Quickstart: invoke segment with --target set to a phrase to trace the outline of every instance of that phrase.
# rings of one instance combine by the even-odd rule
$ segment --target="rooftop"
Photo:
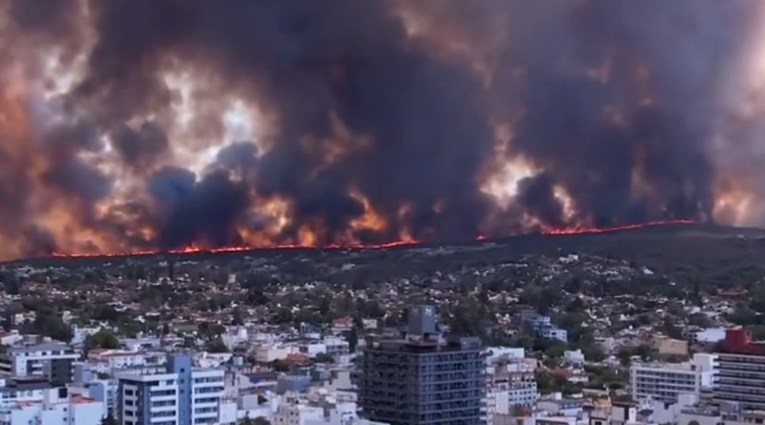
[[[34,344],[22,346],[14,346],[9,348],[8,352],[13,353],[17,353],[39,351],[54,351],[58,350],[63,351],[71,351],[72,355],[74,353],[69,345],[63,343],[55,342],[48,342],[44,343]]]

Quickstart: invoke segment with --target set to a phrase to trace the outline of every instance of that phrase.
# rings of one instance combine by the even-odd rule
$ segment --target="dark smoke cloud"
[[[52,37],[61,36],[69,36],[77,24],[74,12],[80,8],[77,0],[6,0],[10,19],[20,28],[26,31],[37,34],[41,34]]]
[[[50,185],[56,187],[61,190],[67,195],[81,197],[84,202],[88,203],[92,203],[101,199],[109,195],[111,186],[110,180],[97,169],[82,161],[77,159],[70,159],[59,163],[50,168],[44,175],[44,181]]]
[[[543,222],[557,226],[561,226],[566,225],[562,219],[564,215],[564,208],[560,201],[555,197],[554,190],[554,183],[548,174],[542,173],[534,176],[525,178],[520,181],[518,185],[518,192],[515,198],[515,204],[521,207],[525,211],[529,212]]]
[[[146,166],[152,163],[157,157],[168,149],[169,143],[167,136],[164,131],[157,123],[151,122],[145,122],[138,129],[134,129],[129,126],[123,124],[118,126],[111,135],[112,144],[120,155],[124,163],[134,167]]]
[[[87,224],[128,246],[173,248],[196,244],[210,246],[245,244],[242,232],[269,229],[264,209],[276,198],[286,203],[290,221],[269,238],[269,242],[295,242],[308,225],[317,243],[385,242],[407,234],[420,239],[457,240],[515,229],[530,216],[544,226],[612,225],[662,219],[713,220],[717,169],[708,149],[725,115],[724,86],[752,38],[754,7],[749,0],[580,0],[376,1],[337,0],[293,2],[270,0],[88,0],[88,22],[76,0],[1,0],[12,23],[0,36],[26,43],[43,38],[46,44],[81,48],[84,28],[93,29],[95,44],[86,52],[84,74],[61,99],[68,121],[48,126],[40,141],[0,142],[0,174],[9,173],[10,185],[0,184],[0,201],[16,200],[18,208],[0,207],[0,215],[21,218],[36,177],[2,170],[12,166],[8,148],[14,143],[35,143],[45,160],[41,181],[55,192],[74,197]],[[260,137],[254,141],[224,140],[222,109],[233,96],[258,107]],[[481,188],[507,160],[522,160],[534,170],[531,176],[520,180],[506,205],[500,205]],[[189,73],[196,78],[195,101],[204,104],[191,119],[192,135],[178,131],[174,114],[181,95],[167,80],[167,74]],[[178,152],[201,143],[192,137],[204,135],[204,146],[222,146],[201,170]],[[371,209],[385,221],[381,228],[353,227]],[[121,168],[105,174],[103,162],[88,159],[116,156]],[[25,60],[31,52],[0,43],[0,51]],[[123,180],[139,181],[126,195],[115,190]],[[96,204],[111,200],[106,215],[96,215]],[[138,227],[153,227],[149,241],[133,230]],[[509,140],[498,140],[498,127],[511,128]],[[565,211],[560,192],[568,195],[573,212]]]
[[[560,6],[560,2],[541,1],[521,11],[519,2],[511,2],[504,8],[498,5],[492,11],[504,11],[509,32],[507,49],[499,61],[495,74],[510,75],[514,69],[523,69],[520,80],[497,78],[495,92],[498,105],[516,105],[523,110],[523,118],[517,125],[511,153],[524,155],[545,171],[555,184],[565,187],[574,200],[580,218],[597,226],[658,219],[679,218],[711,219],[713,202],[712,188],[713,170],[705,155],[706,143],[713,135],[723,74],[734,61],[749,34],[744,30],[751,7],[744,2],[687,1],[661,2],[589,1]],[[635,188],[635,173],[640,175],[642,191]],[[456,24],[480,24],[480,19]]]
[[[165,168],[151,175],[148,182],[149,191],[159,205],[161,210],[160,225],[161,230],[159,243],[165,248],[184,246],[197,242],[214,246],[229,246],[241,243],[233,226],[234,221],[242,214],[247,206],[247,192],[245,186],[231,181],[222,173],[213,173],[198,181],[193,173],[179,168]]]

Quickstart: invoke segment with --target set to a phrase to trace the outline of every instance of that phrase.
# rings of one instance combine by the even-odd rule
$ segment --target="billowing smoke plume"
[[[299,245],[319,246],[367,244],[419,240],[458,240],[556,228],[615,225],[675,219],[755,224],[764,216],[758,184],[764,157],[756,140],[765,134],[760,76],[765,77],[764,6],[747,0],[534,0],[359,1],[201,0],[0,0],[0,203],[0,255],[5,258],[55,252],[100,253],[193,247]]]

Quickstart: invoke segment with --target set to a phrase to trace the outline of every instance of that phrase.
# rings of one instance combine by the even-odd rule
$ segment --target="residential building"
[[[0,345],[10,346],[22,341],[24,337],[19,331],[15,329],[11,329],[11,330],[7,332],[4,331],[0,331]]]
[[[573,366],[581,367],[584,366],[586,360],[584,355],[580,349],[575,350],[566,350],[564,353],[563,359],[566,364]]]
[[[539,411],[543,412],[547,415],[553,416],[572,417],[576,418],[581,416],[587,404],[586,400],[582,398],[569,398],[565,397],[560,393],[554,393],[538,401],[536,406]]]
[[[495,414],[508,415],[515,408],[533,406],[539,398],[537,384],[533,366],[523,358],[511,357],[501,357],[495,359],[488,369],[489,379],[488,377],[489,392],[493,397],[492,401]]]
[[[87,357],[90,366],[93,371],[103,373],[110,373],[114,370],[128,368],[163,365],[166,361],[166,357],[165,353],[154,351],[133,351],[109,349],[90,350]]]
[[[300,352],[299,346],[291,344],[282,345],[278,344],[273,345],[269,344],[258,347],[255,357],[257,361],[263,363],[269,363],[278,360],[283,360],[292,354],[295,354]]]
[[[461,338],[445,341],[436,331],[436,312],[434,306],[420,306],[410,310],[408,330],[397,337],[389,337],[370,342],[363,350],[358,387],[358,403],[364,417],[370,420],[384,422],[395,425],[429,424],[474,425],[486,423],[486,413],[484,396],[486,392],[485,363],[484,355],[479,338]]]
[[[386,423],[370,421],[366,419],[359,418],[357,414],[357,408],[356,403],[350,402],[337,402],[330,406],[329,409],[324,409],[324,417],[320,419],[314,418],[310,418],[305,421],[304,425],[386,425]]]
[[[558,340],[563,342],[567,342],[567,331],[552,324],[550,317],[531,312],[522,314],[521,319],[523,325],[529,333],[531,333],[538,337],[551,340]]]
[[[689,346],[688,341],[670,338],[665,336],[660,336],[653,339],[654,347],[661,355],[674,356],[687,356],[689,353]]]
[[[272,421],[273,425],[306,425],[311,422],[323,422],[324,418],[324,409],[321,407],[309,405],[306,401],[302,399],[295,393],[289,393],[284,395],[284,400],[280,403],[276,413]]]
[[[487,349],[487,353],[486,358],[488,364],[492,364],[501,358],[509,359],[521,359],[521,360],[525,358],[525,349],[522,347],[503,347],[491,347]]]
[[[117,412],[122,425],[177,425],[220,424],[220,405],[224,387],[224,370],[212,369],[196,369],[192,367],[191,356],[183,354],[175,354],[168,357],[165,373],[126,372],[118,375],[118,405]]]
[[[533,406],[539,398],[537,384],[532,373],[515,373],[513,374],[499,374],[490,379],[487,395],[487,404],[494,415],[508,415],[512,413],[514,408]]]
[[[45,397],[46,391],[53,389],[54,387],[46,377],[40,376],[25,376],[23,377],[16,377],[0,380],[0,396],[2,402],[17,401],[42,401]]]
[[[105,408],[106,413],[116,417],[115,411],[117,399],[116,390],[117,392],[117,383],[113,380],[108,380],[92,379],[92,380],[78,384],[80,386],[87,392],[90,397],[105,404],[104,408]]]
[[[707,343],[712,344],[724,340],[726,331],[724,328],[709,328],[693,333],[692,338],[692,343]]]
[[[0,356],[0,373],[12,376],[24,376],[35,375],[42,376],[46,374],[46,367],[52,360],[57,360],[70,361],[69,366],[73,362],[79,359],[80,355],[73,350],[70,346],[65,344],[52,342],[25,346],[17,346],[8,348],[7,352]]]
[[[56,358],[43,362],[43,375],[53,384],[57,386],[65,386],[65,385],[73,382],[74,364],[73,360],[68,358]]]
[[[0,425],[27,425],[31,424],[44,425],[58,425],[62,424],[73,425],[101,425],[104,410],[103,403],[80,395],[69,395],[66,388],[51,388],[44,392],[42,399],[33,401],[29,400],[19,400],[6,402],[0,405]]]
[[[632,365],[630,369],[630,387],[632,398],[636,400],[650,399],[668,402],[677,402],[679,395],[690,394],[700,399],[702,389],[711,387],[713,383],[714,371],[714,355],[703,353],[696,353],[692,361],[683,363],[637,363]]]
[[[324,343],[326,347],[325,352],[329,355],[334,357],[349,354],[349,343],[345,339],[337,337],[328,337],[324,339]]]
[[[693,395],[689,394],[679,395],[677,402],[666,402],[655,400],[646,404],[644,410],[651,411],[649,419],[651,423],[665,424],[669,423],[673,424],[686,423],[688,422],[680,422],[681,415],[690,411],[704,411],[697,408],[702,406],[706,407],[706,405],[699,404],[699,400]]]
[[[333,321],[332,330],[333,334],[339,334],[353,330],[354,323],[353,318],[348,316],[338,318]]]
[[[300,346],[300,352],[312,357],[321,354],[326,354],[335,357],[349,354],[349,343],[344,338],[332,336],[328,336],[321,341],[311,340],[303,342]]]
[[[725,352],[717,353],[716,370],[716,380],[713,392],[714,400],[719,403],[730,402],[745,410],[765,410],[765,344],[753,342],[749,330],[740,328],[727,330],[725,340]]]

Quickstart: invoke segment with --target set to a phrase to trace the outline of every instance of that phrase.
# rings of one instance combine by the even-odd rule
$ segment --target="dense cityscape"
[[[593,253],[593,249],[646,243],[658,249],[674,240],[712,245],[734,243],[748,250],[765,240],[759,233],[691,225],[587,235],[543,236],[535,249],[527,239],[454,245],[416,246],[391,249],[277,250],[229,254],[189,254],[32,260],[6,263],[0,267],[3,327],[0,370],[4,375],[0,421],[5,424],[253,424],[295,425],[416,424],[667,424],[757,423],[765,398],[759,375],[765,361],[765,346],[754,341],[765,336],[765,298],[760,281],[745,281],[750,263],[728,264],[745,277],[736,284],[716,285],[667,264]]]
[[[0,425],[765,425],[765,0],[0,0]]]

